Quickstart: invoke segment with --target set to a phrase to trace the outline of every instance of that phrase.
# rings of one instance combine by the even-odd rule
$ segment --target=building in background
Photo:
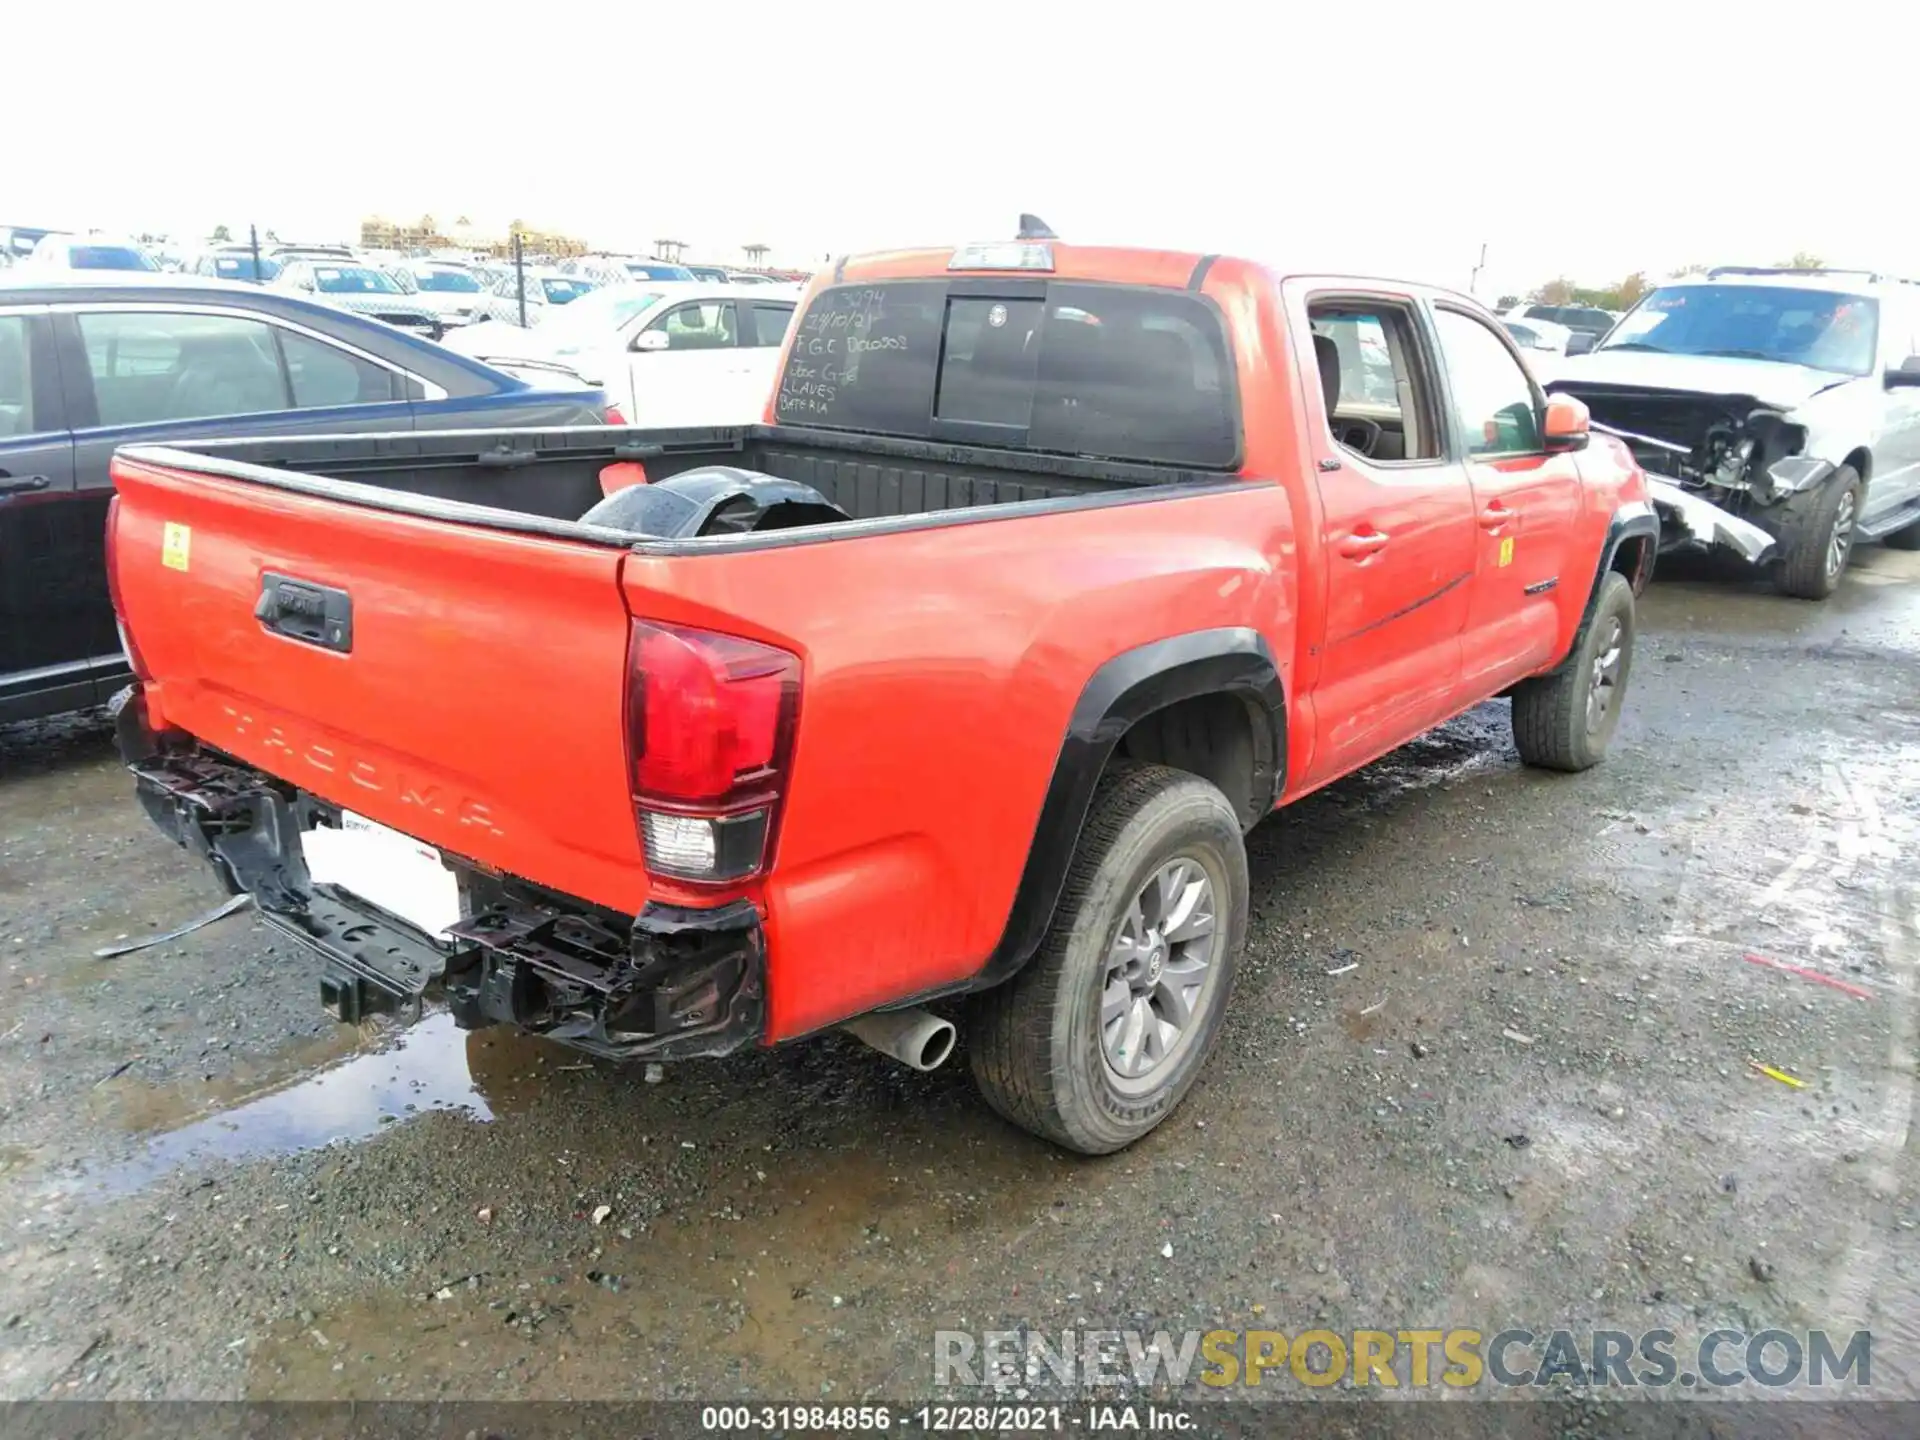
[[[561,258],[585,255],[592,248],[587,241],[555,232],[545,232],[526,225],[521,221],[515,220],[509,223],[506,240],[488,242],[474,248],[484,248],[497,257],[510,257],[513,250],[512,240],[515,235],[519,235],[524,254]]]
[[[441,233],[432,215],[427,215],[412,223],[396,223],[377,216],[363,219],[360,229],[360,246],[371,249],[407,251],[453,248],[455,240]]]
[[[455,250],[482,252],[501,258],[512,256],[514,235],[519,234],[524,254],[563,257],[585,254],[590,248],[586,241],[554,232],[542,231],[519,220],[511,221],[504,236],[485,233],[464,216],[444,228],[430,215],[425,215],[410,223],[395,222],[375,215],[361,221],[359,244],[366,248],[410,253]]]

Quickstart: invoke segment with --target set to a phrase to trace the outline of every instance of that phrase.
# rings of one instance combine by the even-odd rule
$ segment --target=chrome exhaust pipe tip
[[[930,1071],[942,1065],[953,1053],[957,1036],[955,1025],[924,1009],[914,1008],[898,1011],[875,1012],[844,1023],[840,1028],[882,1053],[917,1071]]]

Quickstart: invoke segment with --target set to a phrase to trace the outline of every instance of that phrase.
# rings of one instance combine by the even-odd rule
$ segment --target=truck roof
[[[1862,269],[1829,268],[1811,269],[1735,266],[1715,266],[1703,274],[1692,274],[1663,283],[1659,288],[1721,284],[1733,284],[1831,291],[1839,290],[1874,291],[1886,285],[1914,283],[1895,276]]]
[[[1011,240],[935,248],[906,249],[842,257],[826,275],[828,283],[934,278],[949,275],[1001,275],[1198,289],[1217,266],[1226,271],[1260,271],[1277,280],[1303,274],[1336,286],[1344,282],[1371,289],[1384,286],[1413,295],[1440,297],[1484,309],[1484,304],[1468,294],[1443,287],[1389,277],[1332,274],[1297,268],[1281,268],[1243,257],[1148,248],[1071,245],[1055,240]],[[1044,251],[1051,262],[1046,266],[1015,264],[1009,257],[1022,250]]]

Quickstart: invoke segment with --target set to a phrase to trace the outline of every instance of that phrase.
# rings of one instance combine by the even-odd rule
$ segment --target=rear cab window
[[[774,408],[780,423],[996,445],[1071,455],[1229,470],[1239,463],[1238,403],[1224,321],[1211,302],[1191,292],[1112,284],[970,277],[832,286],[817,293],[798,321]]]

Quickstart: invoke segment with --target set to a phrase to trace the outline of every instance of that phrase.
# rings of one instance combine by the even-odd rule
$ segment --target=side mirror
[[[1920,388],[1920,355],[1909,355],[1896,367],[1889,368],[1884,375],[1884,384],[1886,388]]]
[[[1555,394],[1547,397],[1542,426],[1544,446],[1548,453],[1562,453],[1579,450],[1587,445],[1590,434],[1590,414],[1588,406],[1577,397]]]
[[[1590,332],[1574,331],[1569,335],[1566,351],[1567,356],[1575,356],[1589,353],[1595,348],[1598,338]]]
[[[637,352],[655,352],[666,351],[670,346],[670,338],[664,331],[648,330],[640,334],[634,341],[631,348]]]

